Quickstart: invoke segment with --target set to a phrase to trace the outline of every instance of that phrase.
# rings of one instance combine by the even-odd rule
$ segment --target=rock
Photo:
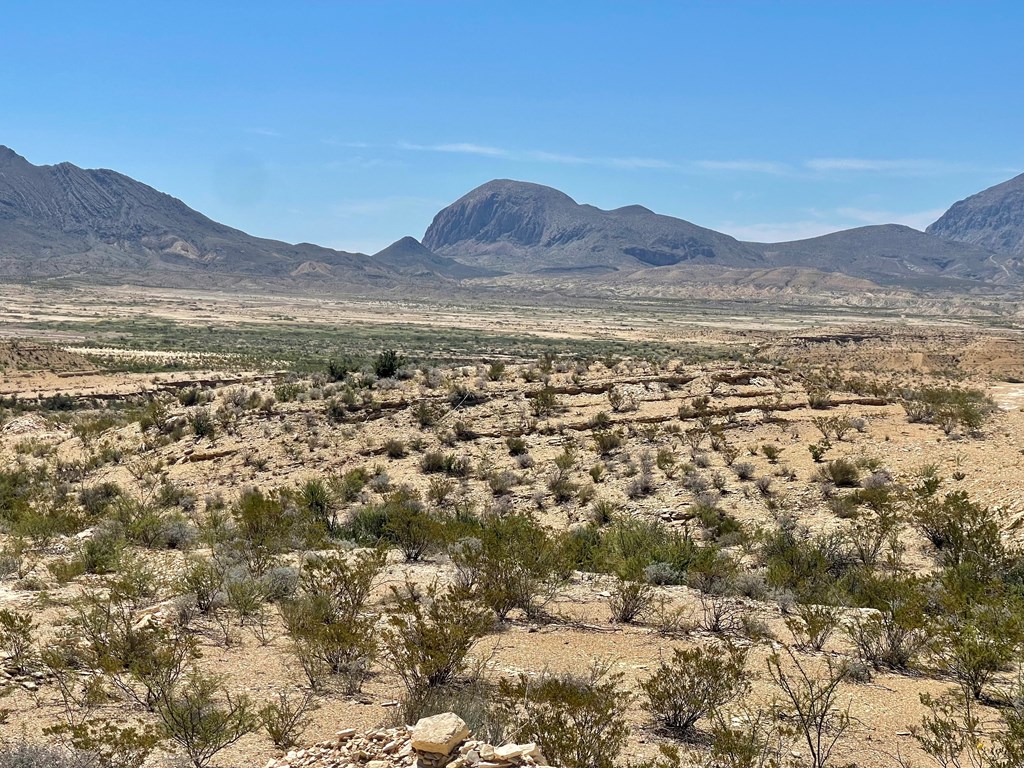
[[[412,733],[412,746],[416,751],[434,754],[447,755],[457,746],[470,736],[470,730],[464,721],[453,713],[449,712],[429,717],[423,718],[416,723]]]
[[[526,744],[509,744],[494,749],[494,754],[497,760],[504,762],[512,761],[525,756],[535,757],[540,752],[536,743],[528,743]]]

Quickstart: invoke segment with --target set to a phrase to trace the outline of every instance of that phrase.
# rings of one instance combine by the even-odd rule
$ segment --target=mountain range
[[[849,277],[829,284],[905,288],[967,290],[1024,284],[1024,174],[956,203],[924,233],[898,224],[861,227],[804,240],[773,244],[749,242],[635,205],[611,210],[582,205],[557,189],[520,181],[494,180],[476,188],[438,213],[420,241],[406,236],[373,256],[326,248],[308,243],[292,244],[260,238],[211,220],[179,200],[112,170],[85,170],[69,163],[37,167],[7,147],[0,146],[0,279],[71,278],[86,280],[116,280],[199,286],[239,279],[305,285],[314,280],[331,289],[444,286],[461,282],[483,287],[498,277],[506,286],[520,277],[534,284],[591,281],[599,285],[622,279],[634,284],[680,284],[695,276],[721,275],[723,283],[734,284],[745,275],[786,275],[786,281],[809,284],[801,275]]]

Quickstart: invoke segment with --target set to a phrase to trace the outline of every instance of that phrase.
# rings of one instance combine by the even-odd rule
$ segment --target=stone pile
[[[360,734],[353,729],[339,730],[335,739],[289,753],[282,758],[268,762],[265,768],[529,768],[548,765],[538,745],[533,743],[496,746],[472,739],[470,729],[461,718],[450,712],[421,719],[413,727],[371,730]]]

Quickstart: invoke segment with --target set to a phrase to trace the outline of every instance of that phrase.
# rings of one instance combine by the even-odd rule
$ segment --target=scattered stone
[[[337,731],[335,740],[290,752],[280,759],[268,762],[263,768],[550,768],[537,744],[510,744],[497,747],[471,738],[472,734],[464,722],[452,712],[420,720],[412,727],[370,730],[360,733],[351,728]]]

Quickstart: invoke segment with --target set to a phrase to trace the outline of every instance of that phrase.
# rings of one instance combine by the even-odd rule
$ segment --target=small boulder
[[[449,712],[420,719],[413,728],[412,735],[412,747],[417,751],[443,755],[447,755],[470,736],[470,730],[464,721],[454,713]]]

